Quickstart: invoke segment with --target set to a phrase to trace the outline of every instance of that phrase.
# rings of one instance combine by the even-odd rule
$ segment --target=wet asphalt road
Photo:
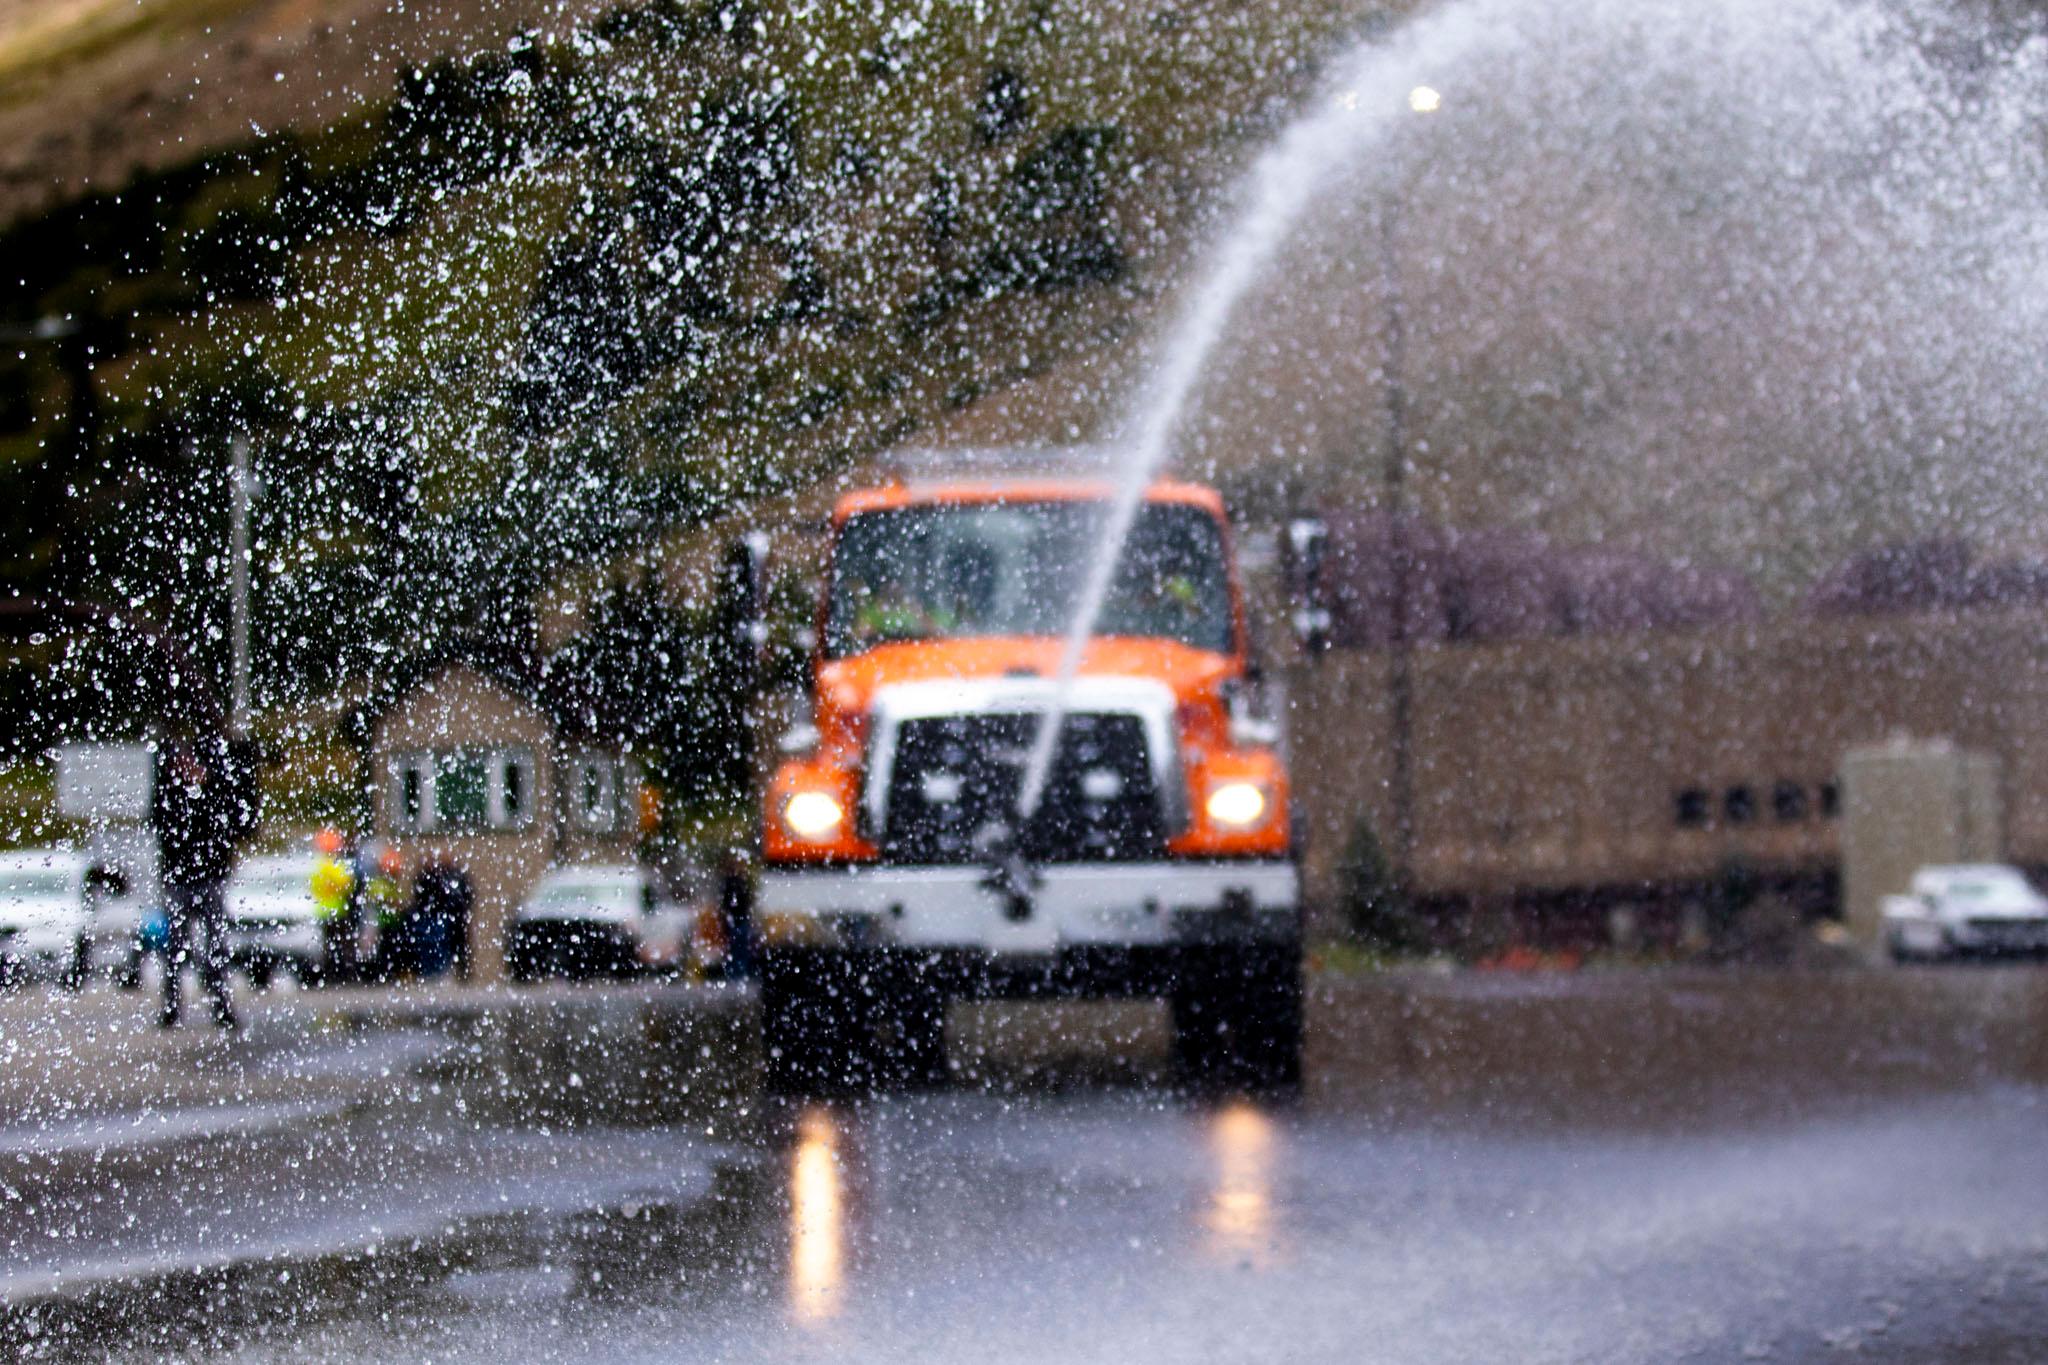
[[[1174,1098],[1133,1069],[1079,1064],[940,1093],[777,1111],[757,1173],[730,1183],[699,1227],[621,1225],[573,1243],[538,1240],[415,1284],[385,1284],[340,1311],[300,1317],[282,1305],[208,1360],[689,1361],[1262,1361],[2048,1361],[2048,1090],[2002,1080],[1873,1095],[1852,1084],[1746,1105],[1741,1095],[1648,1122],[1601,1108],[1544,1120],[1385,1102],[1372,1085],[1312,1084],[1307,1101],[1290,1109]],[[191,1342],[161,1343],[131,1358],[192,1357]]]

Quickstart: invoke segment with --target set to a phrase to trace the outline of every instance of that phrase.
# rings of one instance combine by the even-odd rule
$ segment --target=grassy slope
[[[866,335],[742,337],[711,371],[691,375],[712,407],[688,448],[652,454],[714,470],[768,454],[797,483],[898,432],[946,427],[975,399],[1067,366],[1078,356],[1122,350],[1147,319],[1223,184],[1272,125],[1273,101],[1297,94],[1317,56],[1359,18],[1354,0],[1250,10],[1219,2],[1142,15],[1066,0],[1046,6],[1044,23],[1018,22],[1018,11],[958,5],[941,8],[906,47],[913,56],[898,79],[878,81],[856,56],[880,48],[894,22],[826,6],[776,14],[760,55],[786,79],[812,130],[805,147],[819,182],[842,130],[877,152],[878,172],[854,193],[814,208],[823,263],[852,305],[881,322]],[[460,467],[477,456],[482,387],[516,351],[522,305],[575,182],[568,174],[487,184],[454,197],[396,243],[346,235],[301,257],[304,304],[277,318],[253,309],[165,325],[154,353],[108,375],[109,397],[135,410],[169,389],[208,339],[253,346],[280,380],[311,402],[363,396],[393,377],[433,376],[443,423],[436,466],[450,496],[473,484]],[[1032,87],[1035,127],[1110,126],[1119,130],[1122,175],[1109,204],[1133,270],[1119,290],[1004,295],[960,308],[938,332],[907,352],[892,322],[930,266],[915,207],[935,163],[956,173],[961,218],[971,223],[998,213],[1017,147],[981,148],[972,132],[972,106],[987,72],[999,64],[1024,72]],[[805,431],[787,431],[757,415],[786,410],[825,384],[856,395],[836,416]],[[649,72],[627,55],[621,84],[681,107],[703,84],[693,72]],[[1047,421],[1106,401],[1088,385]],[[675,382],[656,379],[639,406],[658,407]],[[869,392],[887,374],[894,392]]]

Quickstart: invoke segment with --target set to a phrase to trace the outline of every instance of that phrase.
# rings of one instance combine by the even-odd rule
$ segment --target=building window
[[[484,828],[490,823],[490,765],[486,754],[473,751],[457,751],[435,756],[434,823],[436,829],[455,830]]]
[[[572,763],[568,788],[574,823],[581,830],[598,833],[608,833],[616,829],[619,817],[617,764],[603,755],[583,755]]]
[[[504,823],[516,825],[523,820],[526,803],[526,793],[529,781],[525,763],[520,756],[505,756],[501,766],[500,809]]]
[[[394,803],[393,824],[402,829],[416,829],[421,827],[424,808],[424,775],[418,764],[404,764],[398,768],[398,792]]]
[[[530,813],[533,761],[529,752],[522,750],[509,750],[496,753],[489,765],[491,784],[489,796],[490,821],[493,828],[514,829],[526,825]]]
[[[1831,780],[1821,784],[1819,791],[1819,802],[1821,815],[1828,819],[1836,819],[1840,813],[1840,800],[1838,783]]]
[[[534,766],[529,750],[459,748],[394,756],[389,808],[394,831],[406,833],[515,830],[530,821]]]
[[[1674,820],[1680,828],[1700,828],[1708,823],[1710,811],[1708,793],[1701,788],[1692,787],[1679,790],[1674,796]]]
[[[1756,802],[1753,790],[1745,784],[1727,788],[1723,800],[1723,814],[1730,824],[1740,825],[1750,823],[1756,816]]]
[[[1788,780],[1780,780],[1774,786],[1772,792],[1772,807],[1774,816],[1780,823],[1795,823],[1805,818],[1808,811],[1807,791],[1803,784]]]

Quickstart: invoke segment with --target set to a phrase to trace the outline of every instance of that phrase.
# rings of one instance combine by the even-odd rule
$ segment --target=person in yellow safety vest
[[[375,918],[377,928],[376,969],[380,979],[390,979],[397,966],[397,946],[401,936],[401,925],[405,904],[404,889],[402,883],[403,861],[396,849],[386,849],[378,860],[375,872],[368,876],[364,889],[364,899]]]
[[[311,890],[323,943],[322,981],[331,985],[352,982],[357,974],[357,941],[360,935],[361,913],[357,895],[357,875],[344,850],[323,854],[314,867],[311,878]]]

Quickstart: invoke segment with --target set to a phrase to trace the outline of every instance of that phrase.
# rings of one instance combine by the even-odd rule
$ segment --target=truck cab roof
[[[835,526],[860,513],[919,505],[1107,500],[1117,493],[1117,483],[1105,476],[1062,476],[1031,474],[965,476],[958,475],[901,481],[851,491],[842,496],[834,507],[833,520]],[[1226,511],[1221,496],[1208,486],[1172,480],[1157,480],[1149,485],[1144,496],[1147,502],[1193,505],[1208,511],[1221,522]]]

